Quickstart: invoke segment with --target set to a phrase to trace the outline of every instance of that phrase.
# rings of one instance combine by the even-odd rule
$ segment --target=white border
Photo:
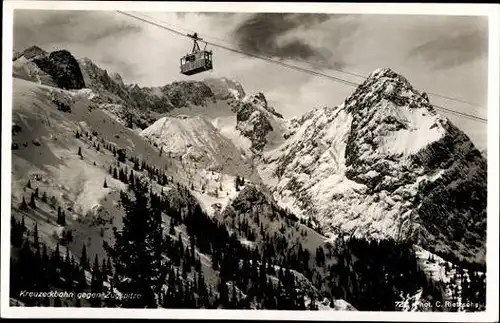
[[[399,4],[375,3],[366,4],[344,3],[277,3],[185,2],[155,2],[27,1],[3,1],[3,7],[2,134],[2,168],[1,239],[2,244],[1,263],[1,313],[3,317],[30,318],[44,317],[51,318],[78,317],[101,318],[151,318],[228,319],[295,320],[330,320],[411,321],[493,322],[498,321],[498,253],[499,175],[499,78],[499,5],[489,4]],[[449,15],[489,16],[488,136],[488,195],[487,238],[487,311],[480,313],[416,313],[382,312],[280,311],[206,310],[153,309],[149,310],[100,308],[25,308],[9,307],[9,285],[10,221],[11,181],[10,177],[11,169],[11,126],[12,86],[13,8],[18,9],[84,10],[172,11],[197,12],[308,12],[372,14]]]

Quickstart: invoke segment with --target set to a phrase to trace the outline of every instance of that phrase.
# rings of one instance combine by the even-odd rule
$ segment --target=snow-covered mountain
[[[302,116],[287,121],[268,103],[263,93],[248,95],[238,82],[226,78],[206,80],[202,82],[178,82],[155,88],[124,84],[120,76],[102,69],[88,59],[77,59],[79,70],[75,69],[73,56],[64,50],[50,54],[36,46],[23,52],[14,62],[16,74],[23,70],[48,84],[62,75],[68,84],[87,87],[92,101],[122,124],[143,129],[141,135],[169,154],[177,155],[195,164],[197,169],[222,170],[233,176],[253,176],[255,168],[264,184],[278,202],[298,215],[313,219],[325,234],[354,234],[358,236],[377,238],[412,239],[434,252],[451,253],[463,258],[481,261],[484,256],[486,209],[486,160],[464,133],[434,111],[426,96],[414,89],[404,77],[389,69],[376,70],[339,106],[314,109]],[[62,72],[45,68],[44,59],[61,68]],[[164,116],[177,110],[181,113],[189,110],[189,116]]]
[[[335,257],[331,249],[325,266],[315,274],[305,269],[317,263],[303,253],[302,244],[311,255],[340,236],[356,236],[361,238],[407,240],[419,246],[428,253],[483,263],[485,251],[486,201],[486,160],[464,133],[434,111],[427,97],[412,87],[408,80],[389,69],[377,69],[340,105],[314,109],[303,115],[287,120],[270,105],[262,92],[247,94],[239,82],[225,78],[173,83],[158,87],[142,87],[136,84],[125,84],[120,75],[101,68],[88,58],[76,59],[67,50],[49,53],[35,46],[15,55],[13,76],[30,82],[15,80],[13,119],[17,124],[14,150],[13,193],[17,205],[30,176],[41,175],[52,188],[48,192],[62,201],[76,219],[94,215],[109,207],[111,215],[118,212],[113,202],[123,184],[119,178],[111,178],[111,167],[123,166],[126,172],[133,169],[156,181],[155,189],[170,196],[176,191],[174,182],[181,183],[206,213],[236,233],[243,244],[269,248],[272,255],[274,242],[286,250],[295,251],[307,260],[295,264],[294,275],[316,298],[322,295],[318,282],[329,274]],[[133,160],[117,162],[114,147],[124,149],[126,154],[146,161],[156,169],[140,169]],[[278,256],[275,262],[294,263],[291,254]],[[95,237],[93,252],[102,253],[101,238]],[[338,298],[330,303],[345,309],[353,307]],[[78,157],[79,146],[83,146],[83,157]],[[165,170],[167,177],[154,174]],[[296,221],[296,216],[307,221]]]
[[[412,239],[435,252],[441,252],[480,262],[484,260],[486,209],[486,161],[464,133],[434,111],[428,100],[412,87],[406,79],[389,69],[379,69],[370,74],[367,80],[340,106],[314,110],[301,117],[291,121],[289,137],[284,144],[273,150],[265,153],[259,166],[260,174],[279,202],[302,215],[314,217],[326,233],[336,234],[344,233],[377,238]]]
[[[177,117],[163,117],[141,132],[140,135],[148,139],[156,146],[170,156],[181,159],[186,165],[190,165],[194,168],[220,171],[224,170],[224,173],[232,175],[250,176],[250,167],[245,162],[242,157],[241,151],[227,138],[222,135],[213,125],[210,121],[201,116],[192,117],[182,116]]]

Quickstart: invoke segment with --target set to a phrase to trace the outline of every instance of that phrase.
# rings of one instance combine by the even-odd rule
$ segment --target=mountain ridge
[[[197,82],[176,82],[160,87],[150,88],[124,83],[118,74],[101,69],[89,59],[77,59],[85,87],[78,89],[61,89],[55,80],[62,71],[44,70],[21,54],[14,62],[14,76],[20,75],[31,82],[15,81],[15,144],[13,154],[19,166],[13,174],[13,200],[21,204],[20,196],[32,190],[23,186],[33,171],[43,175],[47,166],[53,177],[54,193],[75,219],[67,220],[83,240],[87,234],[97,241],[109,239],[109,227],[100,238],[97,229],[84,228],[85,223],[120,219],[117,204],[119,190],[130,189],[134,174],[139,174],[151,184],[151,192],[170,199],[162,216],[165,228],[176,227],[171,236],[191,230],[194,222],[179,223],[192,216],[213,229],[224,228],[229,232],[226,241],[262,251],[269,277],[274,282],[276,269],[287,267],[310,298],[328,295],[325,303],[336,304],[340,297],[361,310],[393,305],[381,301],[370,305],[363,302],[370,288],[350,284],[359,278],[374,290],[385,286],[367,284],[368,269],[395,256],[394,245],[405,249],[398,255],[412,270],[405,274],[411,285],[395,282],[398,291],[424,297],[437,292],[425,284],[423,295],[412,289],[421,282],[413,266],[426,269],[433,254],[444,255],[452,264],[466,262],[484,264],[486,212],[486,160],[462,131],[434,111],[425,95],[412,87],[408,80],[390,69],[377,69],[340,105],[314,109],[299,117],[286,120],[269,104],[263,93],[247,94],[239,83],[226,78]],[[196,247],[211,284],[217,284],[217,265],[229,264],[203,245]],[[42,222],[44,238],[56,243],[49,230],[55,230],[59,237],[65,235],[67,225],[54,228],[52,223]],[[460,277],[440,282],[430,277],[439,284],[464,284]],[[37,199],[47,217],[52,216],[49,206]],[[102,247],[89,243],[91,253],[102,253]],[[85,171],[71,172],[73,165],[84,165]],[[399,275],[398,268],[389,268],[385,275]],[[206,213],[207,218],[196,218],[198,207]],[[33,57],[48,57],[35,47]],[[242,281],[235,292],[248,291]],[[62,67],[65,77],[74,74]],[[363,259],[363,249],[372,256]],[[440,259],[440,268],[450,264]],[[44,219],[35,210],[35,219]],[[373,257],[373,252],[388,252]],[[34,179],[30,185],[41,185]],[[411,246],[422,248],[412,252]]]
[[[344,232],[371,236],[415,239],[427,247],[433,244],[441,245],[434,252],[451,252],[447,239],[435,238],[443,233],[453,241],[466,231],[465,250],[472,249],[459,256],[471,257],[477,254],[484,242],[473,242],[485,234],[485,201],[486,161],[465,134],[434,110],[426,95],[415,90],[406,78],[387,68],[376,69],[339,107],[313,110],[300,117],[287,120],[269,105],[263,93],[247,95],[240,83],[224,78],[197,82],[193,81],[175,82],[161,87],[149,88],[131,84],[125,85],[119,75],[100,69],[90,59],[78,59],[85,83],[96,95],[92,100],[97,102],[120,122],[130,127],[138,123],[143,134],[155,139],[155,144],[168,148],[155,132],[164,130],[150,127],[163,115],[157,113],[187,106],[205,107],[216,102],[226,102],[236,117],[234,129],[251,143],[252,163],[244,157],[231,167],[233,176],[238,168],[257,168],[266,187],[283,206],[291,208],[298,214],[308,214],[320,227],[333,234]],[[474,173],[475,178],[461,180],[461,186],[473,190],[470,206],[460,203],[449,212],[438,211],[438,205],[444,203],[442,196],[451,196],[464,193],[454,188],[454,181],[442,178],[462,178]],[[20,56],[39,57],[51,55],[36,46],[24,51]],[[464,226],[469,220],[443,221],[448,218],[460,218],[459,214],[469,214],[474,224],[471,232]],[[208,134],[216,131],[207,123],[197,126]],[[183,136],[197,138],[196,125]],[[435,211],[439,216],[441,225],[432,224]],[[234,161],[239,159],[237,149],[231,149]],[[454,228],[450,232],[443,223],[452,223]],[[192,149],[192,143],[184,142],[184,149]],[[210,158],[216,161],[217,152],[212,152]],[[340,211],[340,215],[332,215],[333,210]],[[342,224],[341,218],[352,219]],[[353,209],[354,204],[365,206]],[[168,136],[177,136],[175,131]]]

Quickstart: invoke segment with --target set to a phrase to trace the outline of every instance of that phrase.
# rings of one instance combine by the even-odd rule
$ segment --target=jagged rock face
[[[371,75],[346,102],[346,109],[352,113],[353,119],[346,149],[347,178],[370,187],[370,193],[384,192],[401,196],[410,204],[401,211],[413,209],[418,223],[417,238],[438,244],[443,235],[450,241],[466,240],[472,257],[484,242],[486,215],[486,161],[465,134],[458,129],[446,119],[438,116],[426,98],[412,88],[408,81],[390,70],[379,70]],[[427,179],[436,177],[434,181]]]
[[[273,126],[272,121],[276,122],[277,119],[283,119],[281,114],[276,112],[273,107],[269,106],[263,93],[259,93],[242,100],[233,101],[232,111],[236,113],[237,126],[236,127],[242,135],[250,139],[254,153],[259,154],[268,143],[268,135],[272,132],[280,129],[276,129]]]
[[[437,115],[427,100],[414,90],[406,79],[389,70],[382,70],[371,74],[367,81],[360,85],[354,93],[345,103],[345,108],[353,117],[345,151],[346,165],[348,169],[346,173],[347,177],[358,182],[366,185],[375,192],[386,191],[391,193],[399,187],[414,182],[416,177],[424,174],[417,169],[421,166],[413,162],[401,163],[401,161],[407,159],[430,143],[442,137],[445,132],[443,126],[447,121]]]
[[[80,89],[85,87],[85,85],[81,71],[77,61],[71,54],[71,53],[65,50],[61,50],[50,53],[50,55],[36,56],[33,61],[39,68],[50,75],[61,89]]]
[[[41,84],[50,86],[57,87],[57,85],[51,76],[47,73],[43,71],[34,63],[30,60],[26,59],[21,53],[18,58],[13,62],[13,76],[17,78],[23,79]]]
[[[188,82],[177,82],[158,88],[142,88],[136,85],[129,88],[129,94],[133,105],[142,109],[161,113],[165,113],[177,108],[181,108],[190,105],[195,105],[202,106],[210,102],[215,102],[214,96],[210,89],[205,83],[190,81]]]
[[[223,78],[218,78],[204,79],[202,82],[209,86],[214,95],[217,100],[238,99],[243,99],[246,95],[244,90],[241,84],[235,81],[222,77]]]
[[[181,82],[174,82],[161,88],[163,95],[167,97],[172,107],[183,107],[189,104],[200,106],[202,106],[209,102],[215,102],[215,97],[211,90],[209,86],[202,82],[188,81],[183,81]]]
[[[140,87],[137,85],[125,85],[120,75],[113,73],[109,74],[108,71],[101,69],[88,59],[81,59],[80,63],[89,87],[106,99],[106,103],[120,104],[139,109],[143,112],[151,111],[160,113],[164,113],[176,108],[182,107],[188,104],[197,105],[201,105],[215,100],[213,94],[208,86],[201,82],[177,82],[161,87]]]
[[[17,60],[21,55],[22,57],[22,53],[17,51],[13,50],[13,61]]]
[[[484,261],[484,247],[486,242],[487,172],[487,163],[485,159],[470,141],[466,135],[452,124],[448,123],[445,125],[446,133],[442,139],[433,143],[411,158],[416,165],[422,165],[423,169],[430,174],[435,168],[442,170],[442,176],[433,182],[427,181],[421,182],[418,189],[417,200],[420,204],[418,208],[418,216],[421,223],[425,224],[416,232],[416,238],[430,245],[437,245],[442,239],[443,234],[448,241],[458,242],[456,246],[447,245],[445,249],[454,249],[462,244],[468,247],[465,252],[468,257],[476,256]],[[441,251],[439,247],[430,250]]]
[[[377,238],[414,239],[433,252],[441,252],[481,262],[484,255],[486,208],[486,161],[464,133],[436,113],[425,96],[414,89],[407,80],[389,69],[381,69],[372,73],[340,107],[314,110],[300,118],[291,120],[286,142],[277,149],[264,155],[260,171],[277,200],[303,214],[314,216],[326,232],[352,234]]]
[[[83,80],[83,76],[78,63],[71,53],[66,50],[61,50],[59,51],[53,52],[48,56],[37,56],[32,60],[40,69],[51,76],[60,88],[69,90],[85,88],[85,83]]]
[[[189,106],[205,106],[218,100],[224,100],[233,98],[240,99],[245,95],[243,89],[239,83],[226,79],[212,79],[206,82],[188,81],[176,82],[160,87],[141,87],[137,85],[128,85],[124,83],[120,75],[100,68],[89,59],[85,58],[77,60],[66,50],[58,51],[50,54],[36,46],[27,49],[21,54],[14,53],[14,76],[49,85],[54,84],[58,87],[66,89],[79,89],[86,87],[92,90],[93,94],[92,101],[98,104],[118,121],[130,127],[137,126],[142,129],[146,128],[156,120],[158,113],[162,114],[177,108]],[[26,62],[18,61],[23,56]],[[212,88],[217,92],[217,96],[213,93]]]
[[[215,101],[214,96],[209,87],[205,84],[201,82],[177,82],[161,87],[141,87],[137,85],[125,85],[120,75],[106,71],[100,68],[88,59],[80,59],[80,63],[86,83],[97,95],[94,101],[101,103],[101,107],[110,113],[116,115],[119,121],[129,126],[129,122],[136,125],[143,130],[156,121],[154,113],[165,113],[187,105],[205,105],[206,103]],[[127,121],[131,117],[131,122]]]
[[[345,170],[344,152],[350,123],[352,117],[340,108],[328,108],[311,110],[300,118],[291,120],[289,130],[285,133],[286,141],[279,147],[263,154],[259,169],[260,174],[282,206],[289,208],[298,215],[310,216],[323,222],[324,226],[333,228],[343,215],[351,213],[347,210],[338,213],[337,209],[349,209],[349,204],[358,202],[348,200],[340,201],[340,197],[350,197],[362,194],[365,188],[347,179],[344,174]]]
[[[81,68],[85,82],[88,88],[92,89],[95,93],[99,93],[104,102],[119,104],[125,104],[130,98],[124,85],[114,78],[110,77],[107,71],[100,68],[89,59],[85,58],[78,61]]]
[[[259,104],[260,103],[264,109],[274,115],[279,118],[283,118],[283,116],[274,109],[274,107],[268,105],[268,103],[263,93],[261,91],[254,96],[250,98],[251,102],[255,104]]]
[[[32,59],[38,56],[45,56],[49,54],[48,52],[44,50],[37,46],[32,46],[23,51],[19,56],[21,55],[25,57],[27,60]],[[16,57],[14,60],[17,59]]]
[[[252,149],[259,151],[263,149],[266,144],[266,140],[265,138],[268,133],[273,130],[273,129],[268,119],[264,116],[262,112],[255,109],[253,105],[249,103],[242,103],[237,109],[237,129],[245,136],[251,140],[252,144]]]

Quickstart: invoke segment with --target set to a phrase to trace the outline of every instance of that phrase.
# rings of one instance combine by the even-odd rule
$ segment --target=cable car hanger
[[[198,37],[198,35],[195,31],[195,33],[191,35],[192,34],[187,34],[188,37],[192,38],[194,42],[193,45],[192,53],[200,52],[201,51],[199,46],[198,41],[201,41],[205,43],[205,45],[203,51],[206,51],[207,42],[204,42],[202,38]]]

